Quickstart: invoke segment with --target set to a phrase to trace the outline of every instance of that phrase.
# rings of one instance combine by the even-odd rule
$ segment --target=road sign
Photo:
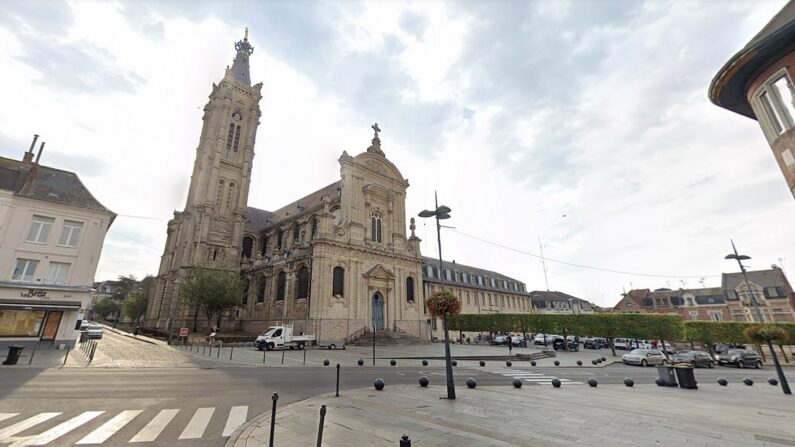
[[[188,328],[183,328],[185,327],[181,328],[180,327],[179,333],[179,337],[187,337],[188,335]]]

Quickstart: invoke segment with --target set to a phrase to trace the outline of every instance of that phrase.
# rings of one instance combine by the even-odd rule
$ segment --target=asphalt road
[[[279,392],[279,405],[334,391],[336,368],[332,367],[269,368],[193,368],[79,369],[73,368],[40,370],[28,368],[3,369],[0,384],[0,444],[32,442],[43,444],[44,439],[35,436],[55,436],[48,445],[74,445],[96,431],[95,437],[109,436],[101,445],[114,446],[125,445],[137,436],[154,436],[155,440],[147,445],[222,446],[229,431],[241,421],[270,410],[272,392]],[[466,379],[473,376],[481,386],[496,385],[509,387],[514,376],[522,378],[528,386],[548,386],[552,376],[567,380],[566,385],[588,386],[583,383],[593,376],[602,384],[621,384],[627,375],[639,383],[652,383],[657,375],[656,369],[615,365],[602,368],[534,368],[524,362],[515,362],[511,369],[503,363],[491,362],[484,368],[456,368],[456,386],[463,387]],[[388,384],[416,384],[420,375],[427,375],[433,384],[444,384],[444,368],[366,366],[341,368],[340,391],[371,386],[375,378],[380,377]],[[762,382],[776,374],[771,368],[742,370],[718,367],[714,369],[697,369],[697,381],[714,383],[720,375],[736,385],[745,377],[751,377],[761,386],[771,386]],[[49,419],[21,430],[8,428],[35,417]],[[165,420],[162,430],[152,426]]]

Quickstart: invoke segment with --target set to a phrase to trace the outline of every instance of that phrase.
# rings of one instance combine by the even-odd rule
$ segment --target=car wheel
[[[259,351],[263,351],[265,349],[260,345],[258,345],[257,348]]]
[[[644,358],[643,360],[641,360],[640,366],[642,367],[646,367],[648,363]]]
[[[697,365],[695,361],[691,361],[690,363],[693,368],[696,368],[697,366]]]
[[[741,360],[737,362],[737,367],[740,368],[744,368],[744,362]]]
[[[331,344],[330,346],[329,344],[329,348],[330,350],[334,350],[336,349],[336,345],[335,344]]]
[[[270,351],[274,350],[274,346],[275,347],[273,343],[269,343],[266,345],[266,349],[269,351]]]
[[[708,364],[708,368],[714,368],[715,365],[713,361],[710,361]]]
[[[663,366],[666,366],[668,363],[668,361],[664,359],[661,361],[661,365]]]
[[[305,343],[299,343],[297,347],[298,350],[303,350],[305,345],[303,344]]]
[[[762,367],[762,362],[758,360],[757,361],[755,364],[755,368],[757,369],[761,369]]]

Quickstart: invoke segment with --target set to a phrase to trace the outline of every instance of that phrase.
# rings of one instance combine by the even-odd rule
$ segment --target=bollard
[[[633,387],[634,385],[634,380],[628,377],[626,377],[623,381],[626,387]]]
[[[338,362],[336,365],[336,392],[335,397],[339,397],[339,388],[340,370],[341,366]]]
[[[267,350],[263,350],[263,354],[262,363],[265,364]]]
[[[531,360],[531,366],[536,366],[537,364],[537,362],[533,360],[532,362]]]
[[[97,343],[94,343],[91,348],[89,356],[87,365],[85,366],[88,366],[93,360],[97,345]]]
[[[421,376],[419,379],[419,383],[421,387],[427,387],[429,383],[429,379],[425,376]]]
[[[425,359],[423,359],[421,363],[422,363],[423,366],[427,366],[428,365],[428,361]]]
[[[38,343],[35,343],[32,350],[31,355],[29,358],[28,366],[29,365],[31,365],[38,345]]]
[[[219,342],[217,345],[217,359],[221,358],[220,357],[220,351],[222,347],[222,342]]]
[[[363,366],[364,362],[362,358],[358,359],[357,363],[359,366]]]
[[[303,352],[303,363],[305,366],[306,362],[306,350],[304,347]]]
[[[773,378],[769,378],[767,381],[770,385],[775,386],[779,383],[777,379]]]
[[[401,437],[399,445],[399,447],[411,447],[411,442],[408,435],[404,434]]]
[[[604,362],[607,360],[605,357],[601,357],[600,360]]]
[[[385,383],[382,378],[377,378],[374,383],[374,385],[375,389],[380,391],[384,389]]]
[[[328,359],[324,359],[323,362],[323,366],[328,366],[330,365],[330,361]]]
[[[283,346],[282,349],[281,363],[283,366],[284,362],[285,350]]]
[[[457,360],[452,360],[451,362],[452,366],[457,366]]]
[[[468,378],[466,382],[466,385],[469,387],[467,388],[473,389],[477,386],[477,382],[472,378]]]
[[[320,411],[320,417],[318,433],[317,442],[317,447],[321,447],[322,441],[323,428],[325,415],[326,413],[326,405],[322,405]]]
[[[520,379],[516,378],[515,378],[512,383],[514,387],[518,389],[522,387],[522,382]]]
[[[594,388],[598,386],[598,382],[595,378],[591,377],[592,378],[589,378],[587,382],[590,387],[594,387]]]
[[[65,366],[66,363],[69,355],[71,345],[67,345],[66,352],[63,362],[62,366]]]
[[[230,355],[229,360],[231,361],[233,357],[233,351],[234,347],[232,344],[230,347]]]
[[[584,363],[580,360],[576,360],[578,361],[576,362],[578,366],[582,366],[583,364]]]
[[[719,377],[717,380],[718,384],[722,386],[727,386],[728,384],[728,383],[727,379],[723,378],[724,377]]]
[[[558,378],[553,378],[551,382],[554,388],[560,388],[562,383]]]
[[[481,367],[485,367],[485,363],[486,365],[485,361],[481,360],[480,359],[479,364]]]
[[[598,361],[597,360],[593,360],[591,361],[592,365],[597,365],[598,363]]]
[[[397,363],[395,359],[391,359],[390,361],[390,365],[392,366],[396,366],[396,362]]]
[[[206,344],[203,344],[202,347],[203,348],[202,351],[202,355],[205,355],[206,348]],[[198,353],[198,348],[197,351]]]
[[[513,366],[512,365],[512,362],[509,360],[506,361],[506,366],[509,367]]]
[[[560,364],[561,363],[557,360],[555,360],[554,363],[555,366],[559,366]]]
[[[747,377],[742,380],[744,384],[748,386],[752,386],[754,382],[752,382],[754,381],[750,378]]]
[[[274,392],[272,395],[272,399],[273,403],[272,407],[271,426],[270,430],[269,447],[274,447],[274,438],[276,410],[276,407],[278,399],[278,393]]]

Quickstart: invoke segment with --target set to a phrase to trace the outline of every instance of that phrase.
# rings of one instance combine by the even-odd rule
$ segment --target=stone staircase
[[[377,331],[374,335],[371,331],[365,330],[363,334],[349,343],[349,345],[358,346],[372,346],[374,337],[376,346],[384,346],[405,345],[420,344],[425,343],[420,339],[402,331]]]

